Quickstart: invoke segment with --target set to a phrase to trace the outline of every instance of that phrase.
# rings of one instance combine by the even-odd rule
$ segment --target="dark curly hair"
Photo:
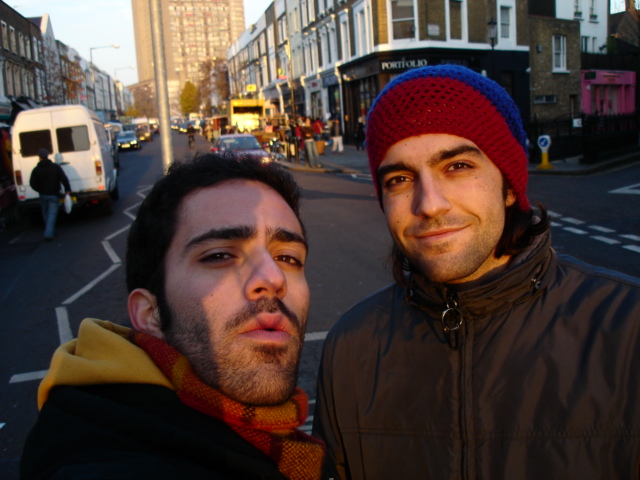
[[[145,288],[160,299],[164,299],[165,257],[177,229],[178,209],[183,199],[193,191],[231,180],[242,179],[261,182],[275,190],[291,208],[300,223],[305,240],[306,233],[299,214],[300,191],[291,174],[279,165],[274,163],[263,164],[261,161],[235,154],[228,155],[207,153],[196,155],[193,159],[186,162],[174,162],[169,168],[166,175],[157,181],[141,205],[129,232],[126,259],[126,282],[129,293],[137,288]]]

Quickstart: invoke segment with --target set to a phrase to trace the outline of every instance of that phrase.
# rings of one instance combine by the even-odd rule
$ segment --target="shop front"
[[[621,115],[635,113],[636,72],[629,71],[587,70],[582,72],[582,112],[588,115]]]
[[[342,111],[339,76],[332,72],[331,74],[322,77],[322,85],[327,95],[326,111],[324,120],[333,119],[342,119]]]
[[[499,83],[504,84],[504,79],[511,79],[506,87],[523,114],[523,118],[527,118],[529,110],[529,83],[526,73],[528,65],[528,53],[524,52],[479,50],[429,48],[375,53],[345,64],[339,67],[342,83],[345,133],[346,141],[352,144],[359,119],[366,123],[366,117],[378,93],[392,80],[408,70],[429,65],[448,64],[462,65],[485,75],[490,72],[498,78]]]

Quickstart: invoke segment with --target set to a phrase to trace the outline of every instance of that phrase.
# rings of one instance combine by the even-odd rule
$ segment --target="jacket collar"
[[[458,308],[464,312],[466,318],[481,317],[500,313],[541,293],[552,280],[550,273],[557,262],[557,256],[550,243],[550,234],[548,231],[536,238],[529,248],[513,258],[509,267],[501,274],[487,282],[467,290],[459,289],[452,285],[431,283],[428,279],[418,274],[410,274],[410,286],[407,290],[407,299],[410,303],[439,317],[451,298],[455,298]]]

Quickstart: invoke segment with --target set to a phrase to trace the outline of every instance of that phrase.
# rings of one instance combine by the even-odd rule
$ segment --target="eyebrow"
[[[191,239],[185,246],[183,250],[185,254],[191,249],[203,243],[218,240],[251,240],[257,236],[256,227],[240,225],[241,226],[235,226],[216,228],[211,229]],[[281,227],[267,229],[267,235],[270,242],[275,241],[285,243],[300,243],[308,252],[308,246],[305,238],[297,232],[290,231]]]
[[[453,148],[440,150],[431,156],[426,163],[430,166],[435,166],[442,162],[456,157],[463,154],[472,154],[476,156],[482,156],[482,153],[480,149],[474,146],[468,145],[460,145]],[[400,171],[410,171],[412,172],[416,169],[401,161],[393,164],[383,166],[378,169],[377,175],[379,184],[384,176],[390,173]]]

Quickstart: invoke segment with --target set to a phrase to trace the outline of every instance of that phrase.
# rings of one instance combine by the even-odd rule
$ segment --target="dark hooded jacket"
[[[285,480],[273,461],[234,432],[227,424],[182,403],[170,382],[146,354],[127,339],[129,329],[104,321],[85,319],[81,324],[78,338],[64,344],[56,350],[49,370],[38,391],[38,404],[41,409],[38,419],[27,439],[21,460],[21,480],[134,479],[173,480],[177,479],[226,480]]]
[[[62,168],[58,164],[54,163],[49,159],[44,159],[39,161],[32,171],[30,178],[30,187],[41,195],[60,195],[60,185],[64,186],[65,192],[71,191],[70,183]]]
[[[413,276],[411,289],[394,284],[361,301],[344,315],[328,335],[321,364],[314,420],[314,434],[324,439],[327,445],[327,477],[346,479],[467,479],[472,480],[521,479],[640,479],[640,383],[637,370],[640,363],[640,280],[585,264],[573,258],[555,254],[547,234],[520,259],[514,259],[508,270],[488,283],[460,292]]]

